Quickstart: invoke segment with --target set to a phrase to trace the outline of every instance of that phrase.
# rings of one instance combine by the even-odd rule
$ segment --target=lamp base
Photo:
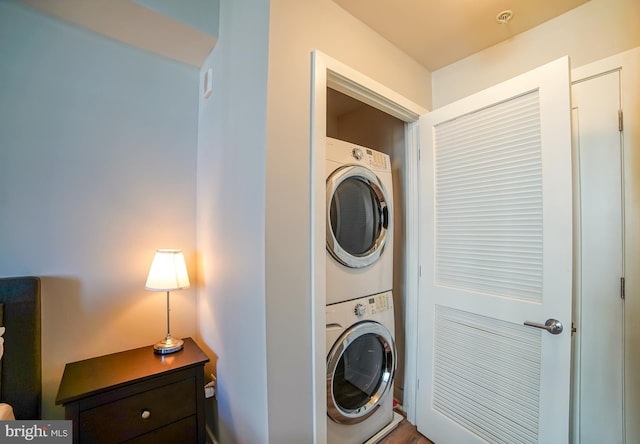
[[[154,345],[154,353],[159,354],[168,354],[176,352],[183,348],[184,341],[180,339],[174,338],[168,335],[166,338],[159,342]]]

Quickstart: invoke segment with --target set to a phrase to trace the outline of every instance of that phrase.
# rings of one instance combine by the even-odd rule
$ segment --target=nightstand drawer
[[[126,444],[160,444],[197,443],[197,437],[196,416],[192,416],[155,430],[126,442]]]
[[[93,443],[104,442],[120,442],[133,438],[190,416],[196,414],[195,383],[195,378],[189,378],[168,385],[145,391],[80,412],[79,429],[83,442]]]

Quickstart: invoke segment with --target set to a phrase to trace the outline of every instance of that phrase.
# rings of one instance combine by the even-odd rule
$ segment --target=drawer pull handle
[[[151,416],[151,412],[148,410],[143,410],[141,414],[141,418],[143,419],[147,419]]]

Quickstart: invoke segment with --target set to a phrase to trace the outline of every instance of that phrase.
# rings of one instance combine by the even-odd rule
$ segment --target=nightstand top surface
[[[66,364],[56,399],[56,404],[66,404],[103,391],[113,389],[136,381],[140,381],[154,376],[204,364],[210,360],[191,338],[185,338],[183,350],[173,353],[164,355],[154,354],[153,345],[74,362]]]

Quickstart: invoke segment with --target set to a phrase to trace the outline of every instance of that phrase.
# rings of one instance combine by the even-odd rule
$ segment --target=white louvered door
[[[426,115],[420,123],[421,231],[421,273],[419,307],[417,421],[418,430],[438,444],[477,443],[567,443],[569,437],[572,277],[572,202],[569,58],[564,58]],[[559,320],[565,328],[559,335],[523,324],[527,321],[543,324],[549,319]]]

